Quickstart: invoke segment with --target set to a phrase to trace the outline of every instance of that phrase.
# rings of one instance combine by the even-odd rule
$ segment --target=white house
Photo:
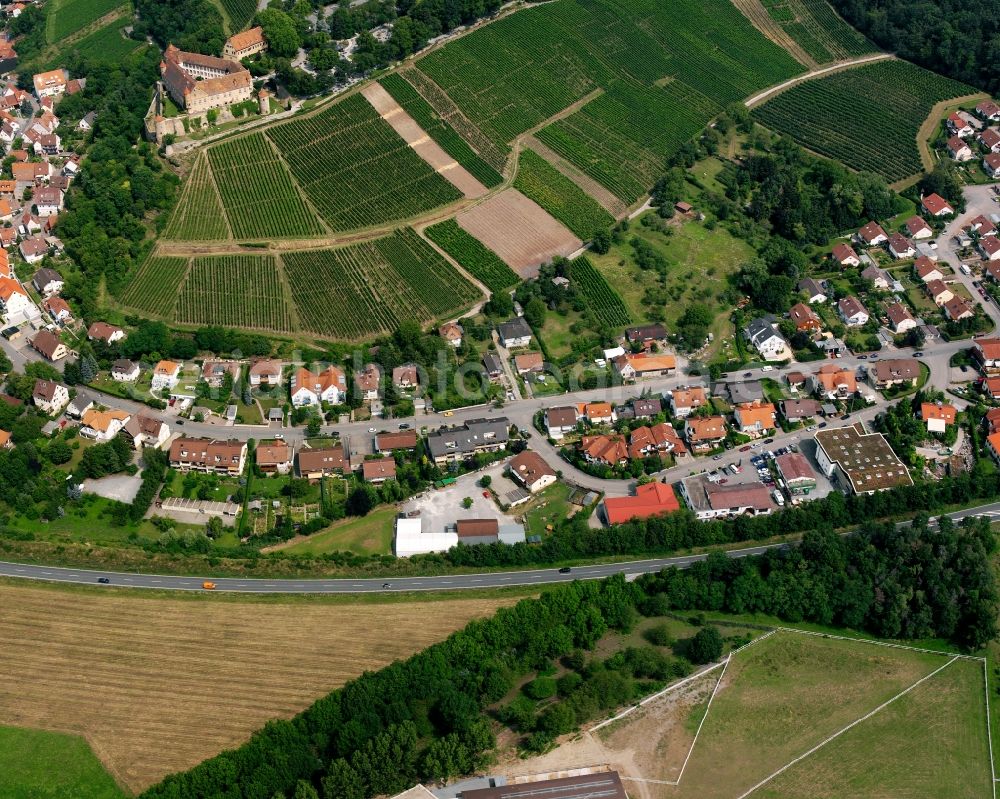
[[[112,364],[111,371],[111,375],[114,380],[120,382],[133,382],[138,379],[140,372],[139,364],[128,359],[118,359]]]
[[[888,244],[888,249],[893,258],[898,259],[911,258],[917,253],[912,242],[900,233],[894,233],[889,237]]]
[[[99,410],[91,408],[82,415],[81,422],[80,435],[101,442],[105,442],[116,436],[129,419],[131,415],[125,411],[119,409]]]
[[[855,296],[849,296],[842,299],[838,302],[838,314],[847,326],[862,326],[866,324],[870,317],[867,311],[860,301]]]
[[[130,418],[121,429],[120,435],[130,442],[131,446],[136,449],[145,446],[160,449],[170,436],[170,428],[166,423],[154,418],[140,414]]]
[[[36,308],[19,282],[11,278],[0,278],[0,307],[2,307],[4,319],[8,323],[13,317],[27,318],[35,314]]]
[[[37,270],[32,279],[32,284],[41,295],[47,296],[61,292],[64,286],[64,281],[60,274],[55,270],[47,268]]]
[[[343,403],[347,391],[345,374],[337,367],[331,365],[318,374],[312,372],[304,368],[300,368],[293,374],[291,384],[291,400],[294,407],[303,407],[313,405],[318,405],[324,402],[336,405]]]
[[[772,322],[764,318],[760,318],[750,322],[744,332],[747,339],[765,360],[779,357],[786,349],[786,343]]]
[[[46,413],[51,415],[60,412],[69,402],[69,393],[67,387],[53,381],[38,379],[35,383],[32,396],[33,404]]]
[[[961,162],[972,160],[975,156],[968,144],[961,138],[954,136],[947,141],[946,147],[951,158],[956,161]]]
[[[548,437],[554,440],[560,440],[568,433],[576,429],[578,418],[577,408],[573,406],[566,406],[564,407],[555,407],[547,409],[545,418]]]
[[[171,389],[175,387],[179,380],[182,367],[181,363],[165,360],[161,360],[154,369],[151,381],[151,389],[154,391],[161,391],[165,389]]]
[[[526,320],[522,317],[516,317],[498,326],[498,334],[502,345],[506,348],[511,348],[529,346],[532,334],[531,329]]]

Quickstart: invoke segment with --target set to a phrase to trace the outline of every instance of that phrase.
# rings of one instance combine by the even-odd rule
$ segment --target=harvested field
[[[6,677],[0,689],[0,723],[83,735],[99,758],[121,784],[136,792],[171,772],[189,768],[224,749],[240,743],[272,717],[290,717],[351,678],[411,654],[443,638],[473,618],[484,617],[512,599],[467,599],[393,604],[292,601],[285,603],[226,601],[218,598],[176,599],[133,594],[74,592],[36,587],[0,586],[0,670]]]
[[[523,278],[537,276],[539,265],[550,260],[557,255],[565,257],[577,250],[582,242],[537,204],[514,189],[507,189],[457,216],[457,221],[460,226],[497,254]]]
[[[483,196],[488,193],[488,189],[453,158],[444,151],[392,97],[380,84],[374,82],[367,85],[361,92],[375,110],[412,149],[439,174],[446,179],[468,198],[475,198]]]

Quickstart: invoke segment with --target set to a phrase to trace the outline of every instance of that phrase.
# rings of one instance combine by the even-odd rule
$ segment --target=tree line
[[[563,585],[499,611],[489,619],[474,621],[442,642],[376,672],[368,672],[321,699],[293,719],[270,722],[244,745],[209,759],[188,772],[170,776],[143,794],[144,799],[265,799],[290,796],[321,796],[325,799],[360,799],[399,791],[419,781],[446,779],[480,769],[496,743],[486,712],[529,674],[550,669],[554,659],[572,658],[582,665],[582,652],[592,650],[608,629],[628,630],[639,610],[652,616],[682,608],[773,614],[792,622],[806,620],[828,625],[849,625],[884,637],[939,636],[973,649],[996,635],[997,591],[989,560],[995,543],[986,521],[970,520],[958,527],[945,522],[933,530],[924,518],[910,527],[868,524],[855,537],[839,537],[827,526],[808,534],[800,547],[734,561],[720,554],[683,572],[672,568],[629,584],[620,575],[600,581]],[[548,734],[569,730],[578,718],[605,704],[602,689],[628,702],[628,692],[614,670],[581,668],[580,678],[564,685],[568,707],[531,723]],[[676,664],[635,652],[622,655],[621,669],[633,675],[672,677]],[[718,656],[718,643],[710,633],[690,645],[704,657]],[[536,680],[525,691],[547,694],[554,686]],[[516,706],[500,714],[517,725]]]

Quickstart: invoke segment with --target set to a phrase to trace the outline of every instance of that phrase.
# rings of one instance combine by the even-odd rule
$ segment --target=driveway
[[[83,492],[93,494],[109,499],[128,504],[132,503],[141,486],[141,476],[138,472],[136,475],[113,475],[98,479],[86,479],[83,484]]]

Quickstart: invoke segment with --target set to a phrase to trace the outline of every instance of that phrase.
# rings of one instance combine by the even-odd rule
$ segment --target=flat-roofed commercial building
[[[843,488],[858,494],[868,494],[912,484],[912,480],[906,466],[900,461],[882,434],[878,433],[866,433],[860,424],[818,431],[815,437],[817,445],[816,460],[824,474]]]

